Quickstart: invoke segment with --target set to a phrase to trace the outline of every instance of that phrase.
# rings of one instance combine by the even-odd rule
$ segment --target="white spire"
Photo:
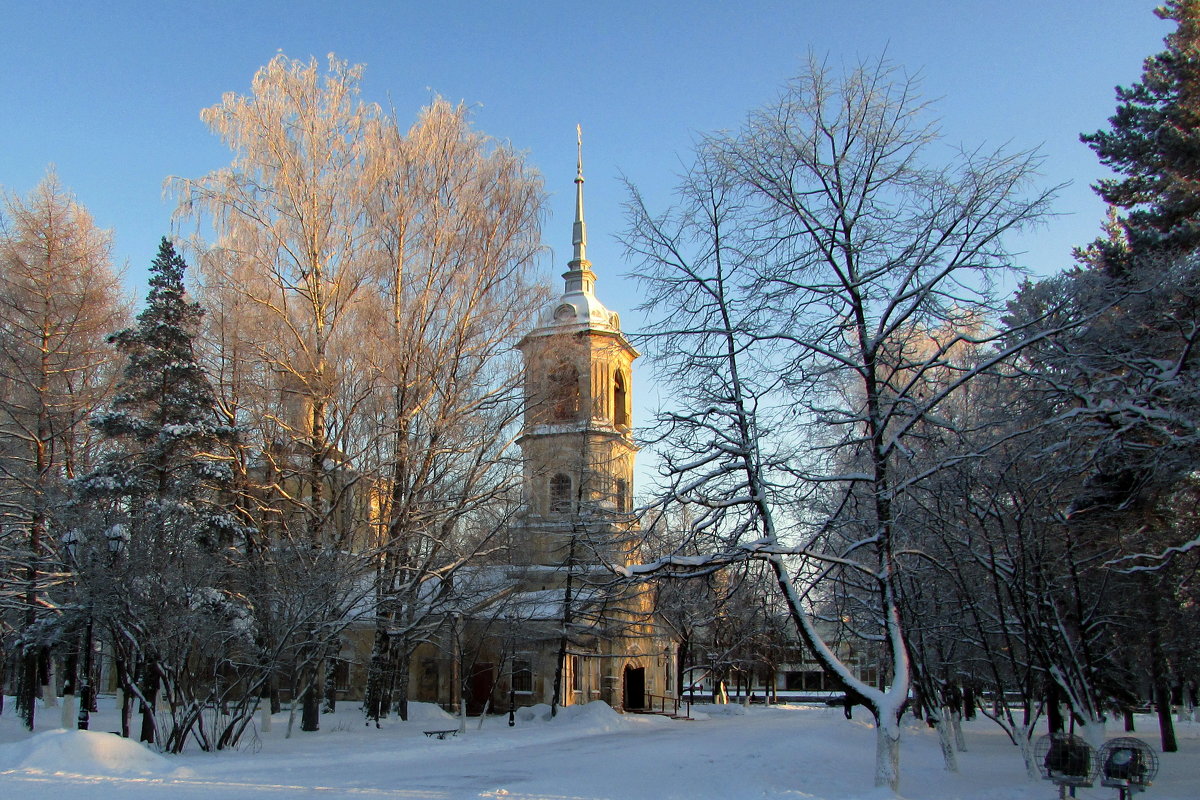
[[[581,125],[577,125],[577,142],[578,148],[576,186],[576,211],[573,226],[573,258],[568,264],[568,271],[563,275],[567,293],[581,293],[592,296],[594,289],[595,275],[592,271],[590,262],[586,258],[586,228],[583,216],[583,187],[584,181],[582,169],[582,138]]]
[[[573,226],[573,244],[574,248],[573,257],[573,262],[582,262],[586,260],[586,228],[584,220],[583,203],[583,188],[584,180],[582,168],[582,140],[581,125],[577,124],[577,145],[578,149],[577,162],[577,175],[575,179],[576,189],[576,201],[575,218]]]
[[[583,208],[582,134],[581,126],[577,125],[577,141],[578,149],[576,179],[576,211],[573,226],[573,258],[567,263],[567,270],[562,276],[565,280],[565,289],[563,294],[546,307],[539,318],[538,324],[529,335],[533,337],[555,335],[566,330],[599,330],[620,334],[619,315],[609,311],[595,295],[595,275],[586,256],[586,233]]]

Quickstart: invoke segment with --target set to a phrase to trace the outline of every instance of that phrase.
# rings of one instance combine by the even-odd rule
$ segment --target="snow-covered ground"
[[[385,721],[382,730],[367,725],[351,703],[322,718],[321,731],[284,738],[287,714],[275,715],[270,733],[256,733],[241,751],[163,756],[106,732],[116,726],[111,697],[106,698],[90,732],[49,729],[58,709],[39,709],[45,729],[31,736],[19,727],[9,700],[0,719],[0,798],[178,798],[182,800],[287,797],[548,800],[579,800],[792,798],[810,800],[887,797],[872,788],[874,735],[860,708],[849,723],[838,708],[792,706],[780,707],[698,706],[692,722],[617,713],[600,703],[565,710],[551,722],[526,709],[511,729],[505,717],[469,720],[466,732],[441,741],[423,736],[423,730],[454,728],[458,723],[435,707],[416,705],[412,722]],[[907,726],[902,746],[902,796],[914,800],[1019,800],[1058,797],[1053,784],[1026,781],[1018,752],[995,726],[982,719],[967,724],[968,752],[959,754],[960,773],[946,773],[935,733],[922,725]],[[1194,800],[1200,796],[1200,723],[1178,723],[1181,752],[1161,756],[1159,777],[1144,796],[1148,800]],[[1137,735],[1157,747],[1154,720],[1139,717]],[[1099,787],[1077,791],[1078,798],[1117,798],[1117,790]]]

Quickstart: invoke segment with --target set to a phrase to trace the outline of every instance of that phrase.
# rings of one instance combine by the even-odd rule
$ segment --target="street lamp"
[[[69,561],[73,564],[77,563],[78,551],[78,547],[81,540],[81,536],[77,528],[71,528],[64,533],[61,538],[61,543]]]
[[[129,539],[129,533],[128,526],[123,523],[117,523],[110,527],[106,532],[106,538],[109,551],[114,557],[119,556],[124,549]]]
[[[79,730],[88,730],[90,722],[90,712],[92,701],[92,689],[91,682],[93,627],[94,613],[90,591],[88,597],[88,608],[83,657],[82,675],[77,675],[78,684],[78,707],[76,724]],[[79,562],[80,553],[79,548],[83,538],[79,530],[74,527],[65,532],[61,538],[63,548],[77,576],[82,572]]]

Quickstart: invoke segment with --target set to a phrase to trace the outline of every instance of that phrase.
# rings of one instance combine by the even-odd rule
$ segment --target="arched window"
[[[615,426],[622,427],[628,427],[629,423],[627,407],[628,396],[625,378],[619,369],[615,374],[613,384],[613,421]]]
[[[549,374],[549,394],[548,398],[552,419],[563,421],[578,419],[580,405],[579,375],[577,369],[572,364],[561,364]]]
[[[553,512],[560,513],[569,512],[571,505],[571,478],[567,475],[560,472],[551,477],[549,484],[550,498],[550,507]]]

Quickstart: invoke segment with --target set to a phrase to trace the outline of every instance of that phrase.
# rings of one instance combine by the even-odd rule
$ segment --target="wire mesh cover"
[[[1139,739],[1131,737],[1119,737],[1106,742],[1099,750],[1097,758],[1100,768],[1102,785],[1119,787],[1128,786],[1146,787],[1150,785],[1158,770],[1158,758],[1151,747]]]
[[[1095,779],[1097,770],[1097,760],[1091,747],[1080,737],[1063,733],[1054,733],[1040,737],[1035,748],[1035,755],[1042,777],[1057,783],[1078,786],[1091,786]]]

